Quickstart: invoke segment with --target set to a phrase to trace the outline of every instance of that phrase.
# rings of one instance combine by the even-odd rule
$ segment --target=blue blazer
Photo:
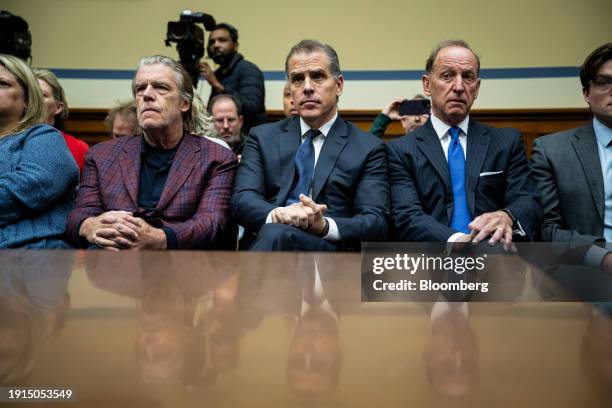
[[[429,119],[425,125],[411,133],[389,143],[389,177],[391,188],[392,222],[396,238],[403,241],[438,242],[447,241],[450,236],[458,231],[449,227],[453,210],[453,197],[448,166],[441,143]],[[468,205],[472,219],[484,213],[508,208],[520,223],[529,240],[533,240],[541,219],[541,211],[537,195],[529,176],[529,169],[520,132],[509,128],[495,128],[470,120],[468,127],[466,163],[466,189]]]
[[[311,199],[320,204],[326,204],[328,208],[326,215],[336,222],[341,238],[340,247],[344,249],[359,248],[359,242],[383,240],[386,236],[389,211],[389,189],[387,169],[386,147],[382,141],[338,117],[326,138],[321,150],[315,169]],[[301,142],[300,117],[293,117],[275,123],[263,125],[252,129],[248,138],[238,170],[231,203],[231,211],[234,218],[248,230],[257,233],[264,223],[268,214],[272,209],[284,205],[296,176],[294,157]]]

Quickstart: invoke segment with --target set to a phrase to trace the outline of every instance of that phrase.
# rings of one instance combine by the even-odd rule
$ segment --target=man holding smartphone
[[[391,100],[383,109],[381,113],[377,115],[369,131],[369,133],[382,138],[388,126],[392,120],[399,120],[406,134],[422,126],[428,120],[431,105],[429,100],[422,95],[418,94],[410,100],[401,97],[397,97]]]

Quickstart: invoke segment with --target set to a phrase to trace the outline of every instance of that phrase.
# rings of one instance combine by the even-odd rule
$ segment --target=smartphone
[[[399,113],[401,116],[408,115],[421,115],[430,113],[431,104],[430,100],[426,99],[415,99],[411,100],[406,100],[400,104],[399,109]]]

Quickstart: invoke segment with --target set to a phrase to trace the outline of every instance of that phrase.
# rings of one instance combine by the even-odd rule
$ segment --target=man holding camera
[[[480,65],[479,58],[463,40],[443,42],[436,47],[427,60],[426,73],[422,79],[424,93],[431,98],[432,108],[430,117],[424,125],[410,134],[389,143],[389,180],[391,187],[391,215],[397,239],[405,241],[440,242],[479,241],[487,240],[491,243],[502,242],[508,249],[514,239],[533,239],[539,225],[541,211],[536,194],[531,182],[521,134],[514,129],[497,129],[469,119],[469,111],[478,94],[480,83],[479,73]]]
[[[200,73],[208,82],[212,88],[210,98],[222,94],[228,94],[236,96],[241,101],[244,119],[243,130],[247,135],[251,127],[265,122],[266,116],[264,79],[261,70],[254,64],[246,60],[238,51],[238,30],[228,23],[220,23],[210,32],[207,48],[208,56],[220,67],[214,72],[207,62],[200,62]]]

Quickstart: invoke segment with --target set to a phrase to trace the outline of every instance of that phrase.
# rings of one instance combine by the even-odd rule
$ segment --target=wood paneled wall
[[[552,133],[582,125],[591,119],[590,110],[577,108],[575,109],[531,109],[509,110],[475,110],[470,113],[472,118],[487,124],[498,127],[511,127],[521,130],[523,134],[528,155],[530,154],[533,140],[542,135]],[[107,112],[102,109],[71,109],[69,118],[65,122],[65,131],[85,141],[91,145],[109,139],[109,133],[104,123]],[[367,131],[375,117],[380,112],[371,110],[346,110],[339,112],[344,119],[354,122],[361,128]],[[400,136],[404,133],[401,125],[395,121],[390,124],[385,135],[386,141]],[[268,111],[268,121],[273,122],[283,118],[283,112],[276,110]]]

